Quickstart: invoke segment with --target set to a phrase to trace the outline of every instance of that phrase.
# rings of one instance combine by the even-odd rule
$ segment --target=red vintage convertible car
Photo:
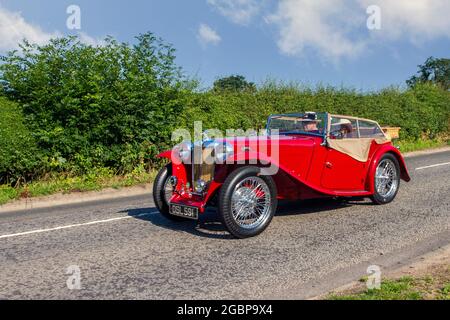
[[[391,202],[397,194],[401,179],[408,182],[410,178],[404,160],[398,149],[393,146],[390,139],[375,121],[346,116],[310,112],[299,114],[271,115],[267,122],[267,132],[265,136],[216,139],[209,139],[196,143],[184,142],[159,155],[171,161],[159,173],[154,184],[153,195],[156,206],[163,215],[171,220],[196,219],[209,206],[216,207],[224,225],[231,234],[239,238],[251,237],[261,233],[269,224],[276,210],[278,199],[305,199],[331,197],[370,197],[375,204],[385,204]]]

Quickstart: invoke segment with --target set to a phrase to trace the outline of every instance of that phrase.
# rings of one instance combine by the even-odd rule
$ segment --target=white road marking
[[[107,219],[75,224],[56,227],[44,229],[40,229],[23,232],[12,234],[2,235],[1,234],[0,239],[10,238],[15,237],[27,235],[47,232],[60,230],[78,227],[98,224],[111,222],[128,219],[153,214],[151,213],[142,213],[144,214],[140,214],[132,216],[127,216]]]
[[[450,164],[450,162],[445,162],[447,163],[442,163],[426,166],[417,168],[414,170],[421,170],[429,168],[437,167],[441,166],[448,165]]]

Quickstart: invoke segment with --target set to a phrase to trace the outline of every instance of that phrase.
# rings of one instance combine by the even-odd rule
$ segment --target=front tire
[[[157,208],[163,216],[170,220],[175,221],[184,221],[187,219],[169,214],[169,201],[173,193],[173,189],[170,184],[169,179],[172,174],[172,164],[170,163],[161,169],[155,179],[153,187],[153,196],[154,202]]]
[[[260,175],[260,168],[256,167],[243,167],[236,170],[228,176],[220,190],[218,208],[222,221],[229,232],[234,236],[238,238],[244,238],[256,236],[265,230],[271,222],[277,207],[277,192],[275,183],[271,177]]]
[[[380,205],[389,203],[393,201],[397,194],[399,189],[400,183],[400,167],[397,158],[393,154],[387,153],[380,160],[378,164],[373,178],[374,188],[374,193],[371,197],[371,200],[376,204]]]

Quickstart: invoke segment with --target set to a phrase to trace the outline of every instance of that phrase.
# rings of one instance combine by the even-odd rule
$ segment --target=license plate
[[[175,204],[170,204],[170,214],[186,218],[197,220],[198,218],[198,208],[194,207],[186,206]]]

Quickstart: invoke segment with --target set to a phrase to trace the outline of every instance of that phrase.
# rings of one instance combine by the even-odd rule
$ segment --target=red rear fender
[[[370,168],[368,172],[368,179],[365,181],[368,181],[368,189],[370,192],[374,192],[373,187],[373,183],[371,183],[375,174],[376,168],[378,164],[381,159],[386,153],[390,153],[394,155],[397,159],[400,167],[401,179],[407,182],[411,180],[405,161],[402,155],[399,150],[390,144],[385,144],[374,154],[370,162]]]

